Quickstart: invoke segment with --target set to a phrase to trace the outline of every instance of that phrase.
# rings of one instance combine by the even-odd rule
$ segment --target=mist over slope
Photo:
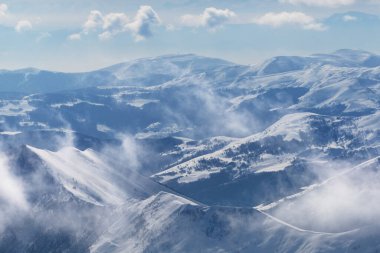
[[[274,57],[257,66],[244,66],[222,60],[192,55],[171,55],[137,60],[86,73],[61,73],[32,69],[0,72],[0,138],[1,142],[0,169],[0,252],[257,252],[375,252],[380,249],[378,198],[380,143],[380,56],[367,52],[344,49],[330,54],[317,54],[306,57],[292,56]]]

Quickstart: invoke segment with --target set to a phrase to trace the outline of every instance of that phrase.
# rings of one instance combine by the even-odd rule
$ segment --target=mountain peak
[[[357,49],[339,49],[332,53],[334,55],[347,56],[351,56],[368,55],[374,55],[373,53],[366,51]]]
[[[215,58],[202,56],[194,54],[189,53],[187,54],[169,54],[153,57],[141,58],[129,61],[116,64],[109,67],[104,68],[103,70],[111,70],[117,68],[128,66],[134,66],[140,64],[167,64],[171,63],[179,66],[183,66],[183,64],[200,63],[205,63],[215,65],[232,65],[233,63],[227,61],[222,59]]]

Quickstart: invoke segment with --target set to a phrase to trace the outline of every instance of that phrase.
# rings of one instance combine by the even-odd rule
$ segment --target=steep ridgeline
[[[362,51],[340,50],[330,54],[318,54],[305,57],[295,56],[274,57],[257,66],[244,66],[222,60],[192,55],[172,55],[137,60],[86,73],[61,73],[30,69],[0,72],[0,136],[2,151],[0,155],[1,179],[7,187],[0,186],[0,218],[0,240],[0,252],[85,252],[102,253],[143,252],[332,252],[380,252],[379,219],[380,207],[377,203],[379,198],[380,114],[380,56]]]

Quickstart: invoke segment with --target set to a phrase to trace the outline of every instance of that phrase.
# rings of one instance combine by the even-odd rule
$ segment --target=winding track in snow
[[[358,231],[360,229],[355,229],[347,231],[339,232],[328,232],[316,231],[304,229],[301,228],[286,222],[280,219],[265,212],[254,207],[243,207],[233,206],[211,205],[207,205],[203,203],[180,193],[174,189],[163,184],[156,182],[159,184],[168,189],[168,190],[176,195],[186,199],[200,206],[205,207],[210,207],[228,209],[247,209],[252,210],[252,209],[265,216],[273,221],[296,231],[301,232],[320,235],[341,235]]]
[[[357,232],[360,228],[355,229],[346,231],[338,232],[328,232],[309,230],[298,227],[276,217],[264,211],[266,207],[271,207],[267,209],[269,209],[276,206],[282,202],[286,201],[286,200],[298,197],[323,186],[330,182],[335,180],[356,170],[362,169],[362,168],[372,164],[380,160],[380,156],[364,162],[340,173],[337,175],[327,179],[319,184],[312,185],[303,191],[299,193],[292,195],[273,203],[265,206],[251,207],[224,206],[214,205],[207,205],[199,201],[193,199],[176,191],[176,190],[161,183],[158,183],[168,189],[174,193],[195,203],[201,206],[207,207],[211,207],[233,209],[253,209],[258,212],[270,219],[282,225],[297,231],[302,232],[320,235],[342,235]]]
[[[253,208],[256,210],[260,213],[264,215],[274,221],[290,228],[300,232],[304,232],[313,234],[324,235],[341,235],[355,232],[359,230],[359,228],[347,231],[339,232],[325,232],[309,230],[300,228],[284,221],[263,211]]]

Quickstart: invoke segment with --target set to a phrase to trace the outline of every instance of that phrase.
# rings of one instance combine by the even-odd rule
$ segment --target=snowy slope
[[[225,147],[212,153],[197,157],[174,166],[153,176],[154,179],[194,198],[209,203],[252,206],[278,198],[295,191],[311,182],[315,176],[311,168],[314,161],[326,161],[332,158],[339,159],[345,159],[349,157],[362,156],[362,150],[348,151],[343,148],[356,139],[350,134],[354,126],[349,118],[339,118],[322,116],[312,113],[296,113],[287,115],[263,131],[254,135],[234,141]],[[299,174],[302,173],[302,181]]]
[[[36,154],[44,163],[53,177],[68,191],[78,198],[86,202],[96,205],[111,205],[116,206],[121,205],[134,198],[140,198],[144,196],[148,196],[162,188],[132,170],[123,171],[118,168],[113,167],[103,160],[101,154],[89,149],[82,151],[72,147],[66,147],[56,152],[43,150],[28,146],[29,149]]]
[[[26,213],[17,213],[15,220],[10,213],[0,212],[11,221],[0,236],[0,252],[309,252],[376,252],[379,248],[378,223],[379,173],[378,158],[380,154],[380,65],[379,56],[364,51],[340,50],[334,53],[305,56],[278,56],[257,66],[244,66],[222,60],[192,55],[171,55],[135,60],[88,73],[60,73],[31,69],[0,72],[0,139],[2,150],[9,159],[12,175],[19,178],[30,207]],[[113,147],[125,147],[108,152]]]
[[[275,57],[266,61],[258,67],[258,75],[268,75],[287,72],[294,71],[298,71],[306,69],[311,67],[314,65],[318,66],[329,65],[339,67],[376,67],[380,66],[380,56],[365,51],[342,49],[330,54],[317,54],[310,56],[305,57],[295,56],[283,56]]]

